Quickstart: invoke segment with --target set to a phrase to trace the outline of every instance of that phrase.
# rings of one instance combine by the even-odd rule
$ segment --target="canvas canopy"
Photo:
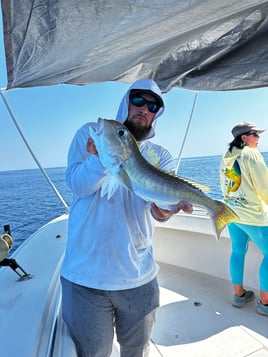
[[[107,81],[131,82],[140,78],[153,78],[164,92],[175,86],[196,90],[225,90],[254,88],[268,85],[268,1],[243,0],[107,0],[2,0],[2,5],[8,88],[28,87],[50,85],[62,83],[77,84],[86,84]]]

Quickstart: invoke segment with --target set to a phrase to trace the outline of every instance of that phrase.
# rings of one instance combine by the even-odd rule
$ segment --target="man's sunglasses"
[[[131,104],[137,107],[143,107],[146,103],[148,110],[152,113],[157,113],[160,108],[160,106],[155,102],[149,101],[142,97],[143,96],[134,95],[132,96],[130,96],[130,100]]]
[[[248,132],[244,134],[244,135],[248,136],[253,135],[253,136],[258,138],[261,136],[256,132]]]

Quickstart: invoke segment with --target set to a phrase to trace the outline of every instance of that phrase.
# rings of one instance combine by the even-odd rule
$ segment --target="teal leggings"
[[[232,243],[232,252],[230,258],[230,270],[231,280],[233,284],[243,285],[244,264],[245,260],[245,256],[248,249],[248,245],[249,239],[260,249],[263,254],[263,259],[260,266],[259,272],[260,290],[268,292],[268,226],[254,226],[245,224],[237,223],[231,223],[228,227]]]

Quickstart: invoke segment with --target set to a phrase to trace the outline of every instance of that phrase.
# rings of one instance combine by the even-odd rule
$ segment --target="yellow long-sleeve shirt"
[[[246,146],[242,149],[233,148],[232,153],[228,150],[222,159],[220,170],[222,191],[224,195],[224,202],[228,205],[239,215],[241,223],[260,226],[264,226],[268,225],[268,170],[263,157],[257,149]]]

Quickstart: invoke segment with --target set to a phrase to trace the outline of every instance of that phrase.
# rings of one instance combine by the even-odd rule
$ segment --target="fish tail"
[[[215,200],[214,202],[216,203],[216,208],[211,215],[214,225],[217,239],[219,239],[221,233],[225,227],[229,224],[233,222],[237,222],[240,220],[238,215],[229,207],[227,205],[220,201]]]

